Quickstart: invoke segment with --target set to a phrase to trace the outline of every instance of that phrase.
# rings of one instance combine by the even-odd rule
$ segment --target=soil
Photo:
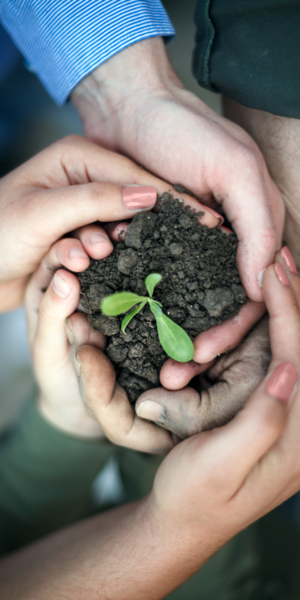
[[[78,275],[81,285],[82,297],[81,304],[88,314],[90,325],[108,336],[106,353],[114,365],[118,382],[126,391],[130,400],[133,404],[142,392],[159,385],[159,372],[167,357],[158,340],[155,318],[148,305],[134,317],[127,327],[125,335],[120,328],[124,315],[109,317],[102,314],[100,307],[103,298],[117,291],[129,291],[148,296],[144,281],[148,274],[154,272],[162,274],[162,281],[155,287],[154,298],[162,303],[164,312],[184,329],[192,339],[198,334],[237,315],[241,307],[246,301],[246,293],[241,284],[236,264],[237,238],[235,233],[228,235],[222,232],[220,227],[210,229],[200,224],[202,213],[197,213],[183,206],[181,199],[174,199],[166,192],[158,201],[159,213],[140,213],[133,218],[125,234],[125,241],[116,243],[112,255],[100,261],[92,260],[89,268]]]

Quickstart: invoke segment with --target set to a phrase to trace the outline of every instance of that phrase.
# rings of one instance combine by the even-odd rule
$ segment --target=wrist
[[[151,560],[159,565],[163,562],[164,566],[163,571],[165,580],[171,580],[175,589],[202,567],[205,563],[228,539],[221,539],[218,526],[207,525],[206,521],[199,516],[196,522],[187,518],[185,507],[181,506],[176,510],[174,506],[163,506],[162,502],[158,503],[153,490],[144,501],[144,508],[145,512],[143,520],[145,529],[144,534],[149,539],[152,550]],[[172,591],[168,589],[166,593]]]
[[[182,89],[182,85],[175,73],[169,61],[162,38],[156,37],[147,39],[132,45],[115,55],[92,72],[75,87],[71,95],[72,100],[82,120],[85,132],[88,138],[97,143],[114,150],[123,150],[124,143],[122,138],[126,138],[126,125],[130,124],[137,108],[152,97],[171,95],[175,89]]]
[[[61,403],[57,405],[50,401],[42,394],[40,394],[37,399],[37,406],[40,413],[44,419],[54,427],[66,434],[82,438],[99,439],[105,438],[105,435],[98,421],[91,415],[87,411],[84,406],[80,407],[75,407],[68,404],[64,405]]]

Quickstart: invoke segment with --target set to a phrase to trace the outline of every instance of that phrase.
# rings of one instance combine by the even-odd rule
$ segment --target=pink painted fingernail
[[[215,217],[219,219],[219,225],[222,225],[224,223],[224,219],[223,216],[222,216],[216,211],[208,207],[207,206],[207,210],[212,213]]]
[[[284,268],[280,262],[276,262],[274,266],[274,269],[277,276],[279,280],[285,288],[286,287],[290,287],[290,284],[286,273]]]
[[[283,402],[287,402],[291,395],[298,380],[299,374],[297,367],[292,363],[288,362],[284,362],[275,369],[267,381],[266,386],[266,390],[268,394],[279,400]]]
[[[69,256],[71,259],[80,258],[88,258],[88,257],[87,253],[82,249],[84,248],[73,247],[69,252]]]
[[[110,243],[110,241],[108,237],[103,233],[96,233],[91,236],[90,241],[91,245],[93,245],[99,243]]]
[[[159,421],[161,417],[163,414],[163,406],[160,404],[156,402],[149,400],[145,400],[137,407],[136,411],[138,416],[142,418],[154,421]]]
[[[71,292],[71,288],[68,283],[59,276],[56,272],[52,281],[52,287],[56,295],[61,298],[65,299],[69,296]]]
[[[298,274],[296,265],[292,255],[288,247],[286,246],[281,249],[280,254],[290,272],[296,275]]]
[[[155,205],[157,197],[157,192],[155,188],[151,186],[142,186],[132,187],[124,187],[122,191],[123,200],[127,208],[134,211],[139,210],[151,208]]]

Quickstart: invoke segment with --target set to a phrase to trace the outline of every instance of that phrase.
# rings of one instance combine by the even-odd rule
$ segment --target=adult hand
[[[269,176],[263,157],[255,143],[245,131],[212,111],[194,95],[183,88],[168,60],[163,41],[159,38],[151,38],[130,46],[104,63],[81,82],[74,90],[71,97],[82,119],[86,135],[95,142],[126,154],[151,171],[173,183],[179,182],[190,190],[205,203],[217,202],[222,205],[239,238],[238,259],[239,270],[248,295],[253,300],[262,302],[262,292],[257,282],[260,272],[273,261],[275,251],[280,247],[284,216],[283,202],[279,191]]]
[[[183,552],[187,544],[193,545],[195,554],[190,546],[190,574],[220,546],[239,531],[269,511],[300,489],[299,466],[300,389],[297,385],[300,365],[300,279],[277,262],[266,269],[263,281],[263,293],[270,316],[270,332],[272,359],[267,375],[261,382],[244,407],[233,420],[222,428],[196,435],[181,443],[169,454],[160,467],[156,476],[152,498],[153,511],[161,520],[164,526],[175,529]],[[277,255],[277,261],[285,262]]]
[[[98,221],[107,222],[119,219],[130,219],[141,210],[149,210],[155,205],[156,193],[161,194],[165,191],[174,192],[172,186],[148,173],[126,158],[103,149],[77,136],[71,136],[54,144],[5,177],[0,182],[0,311],[10,310],[22,303],[28,276],[36,270],[42,258],[59,238],[82,226]],[[90,256],[96,259],[105,258],[112,250],[112,245],[102,228],[95,225],[81,231],[81,244],[75,249],[69,246],[68,265],[62,260],[61,264],[72,270],[72,258],[81,260],[78,271],[87,268]],[[139,187],[135,188],[136,198],[127,206],[122,198],[122,188],[135,184],[153,187],[146,195]],[[201,221],[209,226],[215,226],[219,222],[214,212],[205,208],[205,213]],[[198,203],[183,193],[184,203],[198,207]]]
[[[269,335],[269,320],[266,315],[255,327],[235,350],[222,356],[211,364],[183,363],[178,363],[170,359],[164,364],[160,374],[160,379],[163,387],[149,390],[141,395],[135,405],[137,415],[141,417],[154,422],[167,429],[183,439],[205,430],[209,430],[224,425],[234,417],[243,407],[250,395],[267,372],[271,359]],[[187,387],[190,379],[195,377],[195,387]],[[198,375],[205,370],[204,375]]]
[[[176,446],[163,462],[157,473],[152,493],[144,499],[86,520],[2,561],[1,570],[2,598],[20,597],[28,598],[65,598],[66,590],[74,598],[85,598],[88,580],[90,593],[97,599],[103,593],[112,598],[158,600],[170,593],[204,564],[222,545],[239,531],[270,510],[299,489],[299,463],[300,391],[295,387],[299,374],[300,321],[299,312],[300,291],[299,278],[279,269],[278,264],[265,270],[263,292],[270,315],[270,332],[273,359],[267,375],[250,398],[243,410],[227,425],[216,430],[195,435]],[[95,395],[91,402],[97,409],[98,399],[95,387]],[[289,278],[292,287],[284,287]],[[276,271],[284,283],[279,282]],[[18,571],[18,578],[13,576]]]

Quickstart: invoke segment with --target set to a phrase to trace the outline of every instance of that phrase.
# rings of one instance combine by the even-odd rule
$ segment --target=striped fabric
[[[157,36],[172,37],[176,33],[160,0],[0,0],[0,20],[28,62],[33,68],[52,98],[60,105],[64,103],[77,83],[95,68],[126,47],[144,39]]]

